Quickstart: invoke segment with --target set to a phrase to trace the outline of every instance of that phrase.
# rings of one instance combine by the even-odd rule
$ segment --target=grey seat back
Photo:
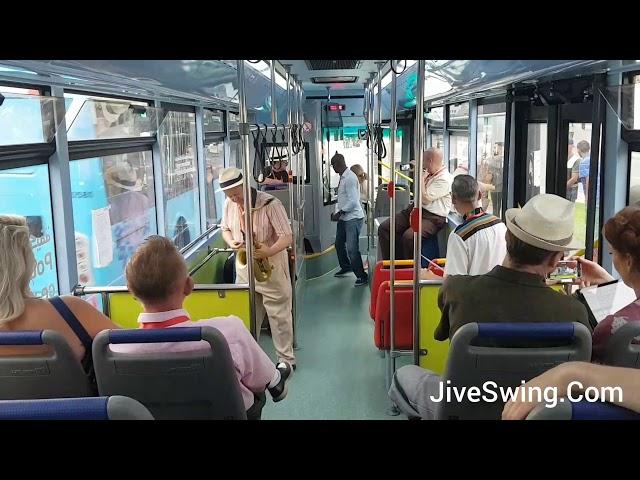
[[[608,340],[603,354],[601,355],[603,363],[614,366],[633,368],[640,368],[640,343],[632,343],[636,337],[640,337],[640,322],[628,322],[614,332]]]
[[[90,396],[95,393],[80,363],[75,357],[71,349],[63,335],[53,330],[41,331],[16,331],[0,333],[0,345],[11,346],[29,346],[42,345],[51,347],[52,352],[33,355],[0,356],[0,400],[40,399]]]
[[[0,420],[153,420],[153,417],[147,409],[137,401],[127,397],[114,396],[112,397],[97,397],[27,400],[14,400],[0,401]]]
[[[564,401],[558,401],[555,405],[548,407],[543,404],[536,406],[527,417],[526,420],[640,420],[640,413],[638,413],[615,404],[602,401],[592,402],[586,400],[572,401],[568,398],[563,398]]]
[[[101,395],[124,395],[135,399],[145,405],[156,419],[246,419],[245,408],[230,351],[224,336],[214,327],[183,327],[147,330],[110,330],[101,332],[94,340],[93,355],[98,388]],[[171,342],[192,342],[202,340],[209,342],[210,349],[182,352],[126,353],[114,352],[109,348],[109,344],[125,344]]]
[[[561,363],[569,361],[589,361],[591,356],[591,334],[583,324],[574,323],[472,323],[462,326],[453,336],[442,381],[446,392],[448,387],[452,393],[451,400],[438,403],[437,419],[500,419],[505,401],[500,386],[507,395],[509,386],[512,391],[526,381]],[[452,387],[457,387],[459,393],[462,388],[476,387],[478,395],[464,395],[460,401],[453,393]],[[535,341],[544,347],[522,347],[517,345],[530,345]]]
[[[374,218],[383,217],[390,217],[390,201],[386,185],[382,185],[377,188],[374,209]],[[410,193],[408,189],[402,190],[396,188],[396,213],[406,208],[410,202]]]

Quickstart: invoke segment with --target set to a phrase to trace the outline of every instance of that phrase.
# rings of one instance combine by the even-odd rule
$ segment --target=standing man
[[[368,276],[364,269],[359,248],[359,237],[363,222],[364,216],[360,200],[360,187],[358,178],[354,172],[348,168],[343,155],[336,153],[331,160],[332,169],[340,176],[336,210],[331,216],[331,221],[337,221],[335,247],[341,269],[334,275],[339,278],[352,271],[356,276],[355,286],[368,285]]]
[[[446,218],[452,206],[451,195],[451,187],[453,180],[453,176],[447,169],[443,162],[443,155],[441,150],[434,148],[430,148],[423,153],[423,171],[421,177],[423,182],[422,197],[422,237],[427,238],[436,235],[446,222]],[[396,259],[413,259],[413,231],[410,225],[410,214],[414,207],[412,202],[407,208],[397,213],[396,218]],[[383,260],[390,260],[390,218],[382,223],[378,229],[379,247]]]
[[[257,331],[259,335],[265,309],[268,316],[273,342],[279,362],[287,362],[295,369],[296,364],[293,347],[292,293],[287,250],[292,242],[292,232],[286,212],[280,200],[267,193],[251,188],[251,210],[255,244],[255,259],[267,259],[272,268],[270,277],[263,282],[255,281],[255,304]],[[234,167],[222,169],[220,176],[220,186],[226,197],[221,225],[224,240],[232,248],[236,250],[245,245],[245,222],[243,180],[242,171]],[[236,264],[236,283],[248,283],[248,268]]]

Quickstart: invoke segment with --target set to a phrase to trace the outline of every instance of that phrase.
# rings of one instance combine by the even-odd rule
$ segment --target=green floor
[[[308,281],[304,297],[297,301],[303,304],[303,313],[297,324],[297,370],[289,384],[289,392],[286,399],[278,403],[268,401],[263,411],[262,419],[403,419],[402,415],[393,417],[387,415],[388,399],[385,388],[384,363],[373,343],[373,324],[368,313],[370,295],[368,287],[354,287],[355,275],[335,279],[332,272],[324,276]],[[260,344],[270,356],[274,357],[273,346],[269,335],[261,335]]]

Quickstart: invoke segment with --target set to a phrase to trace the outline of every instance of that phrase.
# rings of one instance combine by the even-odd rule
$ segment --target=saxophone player
[[[255,245],[254,256],[258,259],[267,259],[271,266],[271,275],[264,281],[255,281],[255,307],[258,336],[266,310],[269,321],[273,343],[279,360],[287,362],[295,369],[296,363],[293,346],[292,292],[287,249],[292,243],[292,232],[286,212],[281,202],[270,194],[251,188],[251,201],[252,221]],[[220,190],[224,192],[226,197],[221,224],[223,238],[230,247],[237,250],[245,245],[245,223],[243,177],[241,169],[230,167],[222,170],[219,176]],[[236,283],[248,283],[247,266],[236,263]]]

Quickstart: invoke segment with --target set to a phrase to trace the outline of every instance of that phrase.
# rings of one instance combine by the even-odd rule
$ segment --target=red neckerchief
[[[159,322],[145,322],[141,323],[139,328],[146,329],[160,329],[165,328],[181,323],[183,323],[190,320],[189,317],[182,315],[165,321]]]

